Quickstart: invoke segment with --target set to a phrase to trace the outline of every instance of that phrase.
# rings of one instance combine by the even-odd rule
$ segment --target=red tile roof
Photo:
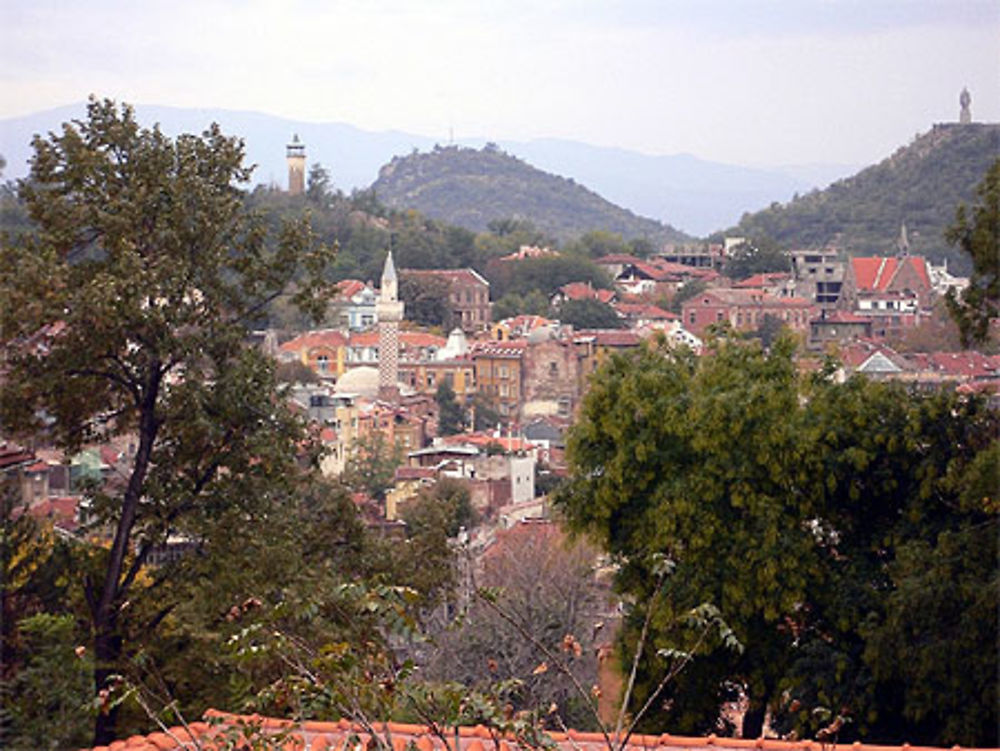
[[[931,288],[930,280],[926,264],[923,258],[918,256],[907,256],[902,258],[890,257],[856,257],[849,259],[858,290],[884,291],[888,288],[897,272],[906,266],[912,267],[916,272],[926,287]]]
[[[996,358],[990,357],[975,351],[964,351],[962,352],[937,352],[928,354],[929,363],[932,368],[947,375],[967,378],[980,379],[1000,377],[997,365]]]
[[[437,473],[435,469],[428,467],[398,467],[395,471],[394,476],[396,481],[401,481],[423,479],[432,479],[436,477]]]
[[[633,264],[643,263],[642,259],[632,255],[626,254],[610,254],[594,260],[595,265],[610,265]]]
[[[345,298],[350,298],[365,288],[365,285],[363,281],[352,279],[346,279],[337,283],[336,287],[340,295]]]
[[[476,432],[474,433],[464,433],[443,437],[442,442],[446,445],[473,445],[481,448],[494,444],[498,444],[506,451],[528,451],[534,447],[523,438],[516,436],[495,436],[489,433]]]
[[[619,303],[614,305],[615,309],[620,313],[628,317],[662,320],[677,320],[678,316],[655,305],[642,303]]]
[[[580,330],[575,336],[575,340],[580,341],[584,341],[588,339],[593,339],[599,346],[620,347],[627,347],[638,346],[642,340],[639,334],[631,330],[601,329],[593,330]]]
[[[31,517],[38,520],[49,520],[54,524],[66,530],[74,530],[79,526],[77,518],[77,511],[80,499],[72,497],[50,497],[27,508],[26,513]],[[22,507],[17,507],[13,512],[15,517],[19,516],[25,512]]]
[[[443,348],[448,341],[443,337],[421,331],[411,331],[403,330],[398,333],[399,343],[404,347],[432,347]],[[350,333],[349,346],[366,346],[373,347],[378,346],[380,337],[379,332],[375,330]]]
[[[134,736],[107,746],[97,746],[92,751],[171,751],[198,747],[207,751],[217,751],[224,748],[249,746],[248,739],[255,747],[304,751],[348,751],[375,747],[369,731],[346,720],[296,722],[257,715],[235,715],[209,710],[205,714],[206,721],[190,723],[186,728],[179,726],[145,736]],[[508,751],[524,747],[513,738],[496,737],[488,727],[480,726],[458,728],[457,739],[454,728],[440,728],[444,740],[428,726],[391,722],[377,723],[372,727],[394,751],[404,751],[411,743],[419,751],[485,751],[492,748]],[[630,736],[626,751],[716,749],[720,751],[820,751],[835,745],[808,740],[736,739],[712,735],[699,737],[637,734]],[[601,733],[569,731],[565,733],[550,731],[549,736],[560,751],[602,751],[608,747],[605,737]],[[852,751],[930,751],[929,747],[855,744],[841,744]],[[358,746],[350,745],[352,735],[360,741]],[[275,739],[270,745],[265,742],[269,735]]]
[[[588,283],[580,282],[573,282],[559,287],[559,291],[563,293],[567,299],[574,300],[582,300],[595,299],[601,302],[608,303],[614,299],[614,292],[609,290],[595,289]]]
[[[0,446],[0,470],[33,462],[35,454],[29,450],[15,444],[2,443]]]
[[[296,352],[307,351],[317,347],[324,346],[334,349],[344,346],[347,341],[346,335],[341,331],[334,329],[325,329],[306,332],[280,345],[279,349],[284,352]]]
[[[735,283],[733,286],[739,288],[761,288],[778,284],[789,280],[792,276],[788,273],[782,272],[769,272],[756,274],[744,280]]]

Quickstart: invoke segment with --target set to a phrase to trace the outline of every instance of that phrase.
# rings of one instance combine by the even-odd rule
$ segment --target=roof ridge
[[[210,709],[205,712],[203,721],[171,728],[145,736],[135,735],[107,746],[93,747],[92,751],[176,751],[189,748],[194,741],[209,749],[215,749],[212,741],[231,731],[258,733],[263,735],[282,734],[282,748],[342,749],[350,735],[361,739],[361,748],[371,747],[368,741],[374,733],[393,736],[393,748],[405,749],[408,740],[423,751],[481,751],[485,740],[510,748],[506,741],[516,744],[516,739],[481,725],[433,728],[425,725],[392,722],[376,722],[366,726],[343,719],[334,721],[307,720],[301,721],[258,715],[241,715]],[[659,735],[631,734],[627,748],[631,751],[662,748],[690,750],[700,748],[777,751],[822,751],[839,745],[852,751],[945,751],[942,747],[853,743],[837,744],[814,740],[752,739],[721,737],[714,734],[706,736],[681,736],[664,733]],[[583,732],[570,729],[566,732],[549,731],[548,735],[558,748],[570,750],[597,751],[596,746],[606,747],[606,737],[600,732]],[[963,751],[997,751],[993,749],[966,748]],[[959,751],[957,744],[947,751]]]

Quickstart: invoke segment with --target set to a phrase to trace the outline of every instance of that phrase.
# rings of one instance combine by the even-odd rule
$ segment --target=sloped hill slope
[[[391,207],[415,209],[431,217],[475,231],[485,231],[490,221],[513,217],[528,220],[562,241],[594,230],[603,230],[620,234],[627,239],[642,237],[661,242],[686,240],[687,236],[672,227],[634,214],[613,204],[573,181],[541,171],[490,144],[480,150],[451,146],[395,158],[381,169],[373,188],[380,201]]]
[[[775,204],[762,211],[744,215],[739,225],[729,233],[753,236],[766,235],[789,247],[812,247],[834,244],[852,253],[893,253],[902,222],[906,224],[912,252],[926,255],[937,262],[945,258],[960,265],[965,262],[943,239],[943,231],[954,219],[956,205],[974,201],[974,190],[994,160],[1000,157],[1000,124],[974,124],[951,124],[937,125],[883,161],[849,178],[835,182],[825,190],[812,192],[783,205]]]

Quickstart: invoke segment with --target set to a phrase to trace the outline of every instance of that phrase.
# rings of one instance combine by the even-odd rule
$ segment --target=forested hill
[[[452,146],[435,148],[430,152],[397,157],[381,168],[378,178],[372,187],[380,201],[393,208],[416,209],[428,216],[475,231],[485,231],[491,221],[512,218],[528,220],[540,229],[564,241],[594,230],[603,230],[622,235],[625,239],[646,238],[652,241],[684,241],[687,236],[670,226],[642,217],[615,205],[573,181],[540,170],[492,145],[479,150]]]
[[[947,258],[959,268],[964,261],[943,239],[943,231],[954,220],[957,203],[974,201],[974,190],[1000,152],[1000,124],[937,125],[883,161],[829,187],[752,214],[745,214],[737,227],[727,233],[754,237],[769,236],[785,247],[812,247],[833,244],[853,254],[894,252],[902,222],[906,223],[912,252],[923,254],[936,261]]]

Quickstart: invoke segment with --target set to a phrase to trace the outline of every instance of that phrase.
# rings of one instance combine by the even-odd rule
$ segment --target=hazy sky
[[[83,100],[91,93],[136,103],[254,110],[301,120],[346,122],[368,130],[397,129],[440,138],[484,137],[501,140],[559,137],[659,154],[691,153],[704,158],[746,164],[829,162],[867,163],[883,157],[932,123],[957,119],[959,91],[968,85],[975,120],[1000,121],[1000,2],[994,0],[545,0],[494,2],[475,0],[255,0],[142,1],[0,0],[0,119]]]

